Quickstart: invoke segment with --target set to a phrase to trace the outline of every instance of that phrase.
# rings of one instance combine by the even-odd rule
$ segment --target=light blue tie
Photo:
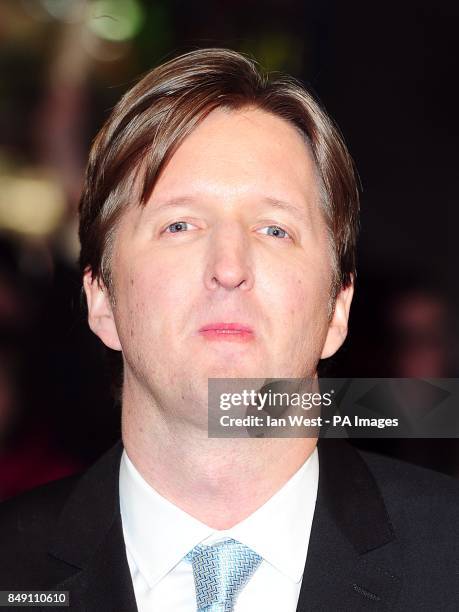
[[[261,562],[262,558],[248,547],[233,539],[215,543],[213,546],[197,545],[185,556],[185,560],[192,563],[197,603],[197,612],[232,612],[237,596]]]

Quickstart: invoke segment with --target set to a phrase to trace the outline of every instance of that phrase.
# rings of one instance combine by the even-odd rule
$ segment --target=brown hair
[[[349,285],[355,272],[355,248],[358,229],[359,195],[353,163],[337,128],[308,91],[292,77],[277,75],[274,80],[261,73],[254,61],[235,51],[215,48],[191,51],[169,61],[152,70],[122,97],[95,139],[91,150],[80,207],[80,224],[79,233],[81,245],[80,264],[82,271],[90,268],[94,278],[101,279],[109,290],[111,286],[110,255],[117,222],[123,210],[132,199],[134,180],[141,171],[140,206],[145,204],[164,165],[187,135],[216,107],[238,109],[247,106],[257,107],[286,120],[298,128],[309,144],[316,164],[321,183],[322,205],[331,238],[334,266],[333,295],[341,288]]]

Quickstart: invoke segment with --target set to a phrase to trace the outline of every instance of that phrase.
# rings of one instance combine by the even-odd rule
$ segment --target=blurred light
[[[138,0],[94,0],[90,6],[90,13],[88,25],[93,32],[101,38],[113,41],[125,41],[131,39],[138,33],[142,26],[145,18],[144,12]]]
[[[87,53],[95,59],[102,62],[112,62],[118,60],[128,54],[131,49],[131,41],[112,41],[101,38],[88,29],[83,30],[82,43],[83,47]]]
[[[69,23],[79,21],[81,15],[81,11],[85,4],[85,0],[40,0],[40,3],[48,14],[55,19]]]
[[[28,16],[29,16],[35,20],[44,23],[50,21],[51,17],[48,11],[44,7],[41,2],[37,2],[36,0],[22,0],[21,4]]]
[[[59,184],[51,178],[43,174],[39,175],[36,171],[31,170],[27,173],[16,175],[8,175],[0,176],[0,229],[36,236],[44,236],[54,232],[62,221],[66,208],[65,196]]]

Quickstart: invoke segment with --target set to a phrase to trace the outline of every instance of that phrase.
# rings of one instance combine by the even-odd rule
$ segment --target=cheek
[[[301,338],[309,345],[312,339],[319,343],[324,340],[328,327],[328,310],[329,294],[326,279],[305,272],[301,277],[297,274],[289,276],[284,276],[282,290],[276,303],[276,307],[279,314],[278,319],[284,321],[284,330],[289,337],[294,337],[296,342],[301,343]]]
[[[143,334],[151,334],[153,329],[157,332],[168,327],[167,321],[173,321],[182,306],[185,305],[190,294],[189,275],[177,266],[151,264],[149,260],[141,264],[139,261],[124,274],[125,281],[119,286],[119,296],[118,301],[120,314],[119,320],[127,323],[128,329],[124,329],[124,335],[137,338]]]
[[[285,275],[282,282],[282,289],[280,296],[279,304],[284,313],[296,318],[305,318],[309,319],[313,315],[317,316],[322,309],[324,309],[327,302],[327,293],[322,281],[305,272],[301,277],[297,274],[289,276]]]

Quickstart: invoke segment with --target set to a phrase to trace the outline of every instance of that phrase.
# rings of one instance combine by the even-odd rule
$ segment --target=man
[[[354,450],[344,441],[309,438],[208,438],[207,390],[209,378],[316,378],[318,361],[335,353],[346,337],[355,270],[358,199],[352,162],[333,124],[309,94],[293,80],[282,78],[270,83],[250,60],[230,50],[210,49],[191,52],[156,68],[123,97],[93,143],[81,205],[81,263],[90,327],[109,348],[123,355],[122,441],[84,475],[47,485],[3,506],[1,513],[3,554],[0,588],[69,591],[71,610],[115,611],[268,610],[454,610],[458,604],[458,526],[459,494],[456,482],[425,470]]]

